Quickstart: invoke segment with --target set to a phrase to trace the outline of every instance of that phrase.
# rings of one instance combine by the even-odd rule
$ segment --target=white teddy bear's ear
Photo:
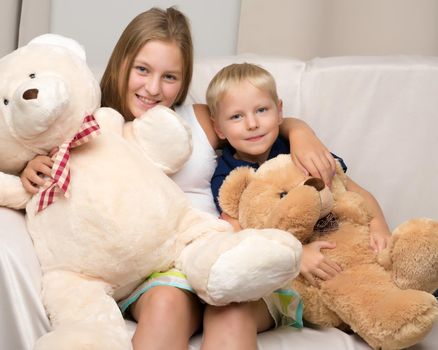
[[[65,37],[57,34],[45,34],[38,36],[31,40],[28,44],[36,44],[51,45],[60,46],[73,52],[83,60],[86,61],[86,54],[84,48],[76,41],[70,38]]]

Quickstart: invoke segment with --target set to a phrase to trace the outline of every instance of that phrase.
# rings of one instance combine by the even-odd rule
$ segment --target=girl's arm
[[[196,118],[199,124],[202,128],[210,143],[213,149],[217,149],[223,146],[223,142],[218,137],[214,130],[213,123],[209,109],[207,105],[203,104],[195,104],[193,106]]]
[[[221,213],[220,216],[220,218],[230,223],[232,226],[234,230],[234,232],[238,232],[238,231],[242,230],[242,228],[238,220],[224,213]]]
[[[284,118],[281,126],[280,127],[280,132],[283,137],[289,140],[290,144],[290,151],[293,162],[306,173],[322,179],[330,187],[332,178],[335,172],[335,160],[329,151],[319,139],[311,128],[302,120],[294,118]]]
[[[381,251],[386,247],[391,234],[382,210],[380,206],[374,196],[349,178],[347,178],[347,190],[355,192],[360,194],[364,198],[368,205],[371,211],[373,218],[370,223],[370,246],[376,253]]]
[[[51,157],[58,151],[58,147],[54,147],[50,152],[48,156],[42,155],[38,155],[33,159],[29,161],[24,169],[20,175],[20,179],[26,191],[32,194],[38,193],[39,187],[44,185],[45,183],[44,177],[51,177],[51,171],[54,163]]]
[[[44,176],[50,177],[53,164],[53,160],[49,156],[45,156],[39,155],[33,159],[28,162],[25,168],[20,175],[20,179],[26,191],[30,193],[34,194],[38,193],[39,187],[45,184]]]

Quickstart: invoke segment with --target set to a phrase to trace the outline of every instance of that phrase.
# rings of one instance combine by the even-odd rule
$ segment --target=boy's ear
[[[283,101],[280,99],[279,98],[277,106],[279,118],[279,123],[280,125],[283,121],[284,116],[283,115]]]
[[[226,138],[224,134],[222,132],[219,126],[214,117],[210,118],[212,119],[213,127],[215,132],[220,139],[225,140]]]
[[[251,181],[254,173],[255,173],[254,169],[249,167],[238,167],[229,174],[224,181],[219,191],[219,203],[224,213],[233,218],[238,219],[239,217],[239,204],[243,193]]]
[[[278,112],[278,116],[280,119],[278,124],[284,123],[283,122],[283,117],[284,119],[283,112],[283,100],[281,99],[279,99],[277,105]]]

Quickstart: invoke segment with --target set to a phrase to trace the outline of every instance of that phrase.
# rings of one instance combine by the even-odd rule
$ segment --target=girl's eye
[[[36,77],[35,73],[31,73],[30,75],[29,73],[29,77],[32,79],[34,79]]]
[[[3,101],[4,105],[8,105],[9,104],[9,100],[8,99],[4,99]]]
[[[285,191],[284,191],[279,194],[280,198],[286,197],[285,196],[289,193]]]
[[[166,80],[175,81],[177,80],[176,76],[172,75],[168,74],[170,75],[165,75],[164,78]]]
[[[261,107],[257,109],[258,114],[259,113],[262,113],[268,110],[267,109],[266,107]]]
[[[147,68],[142,66],[135,66],[135,69],[140,73],[144,74],[148,72]]]

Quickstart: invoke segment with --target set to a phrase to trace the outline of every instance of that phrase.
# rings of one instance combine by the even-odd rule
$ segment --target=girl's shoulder
[[[203,104],[194,104],[193,109],[197,120],[204,132],[207,137],[209,142],[214,149],[219,148],[219,139],[214,130],[213,121],[211,118],[210,112],[207,105]]]

